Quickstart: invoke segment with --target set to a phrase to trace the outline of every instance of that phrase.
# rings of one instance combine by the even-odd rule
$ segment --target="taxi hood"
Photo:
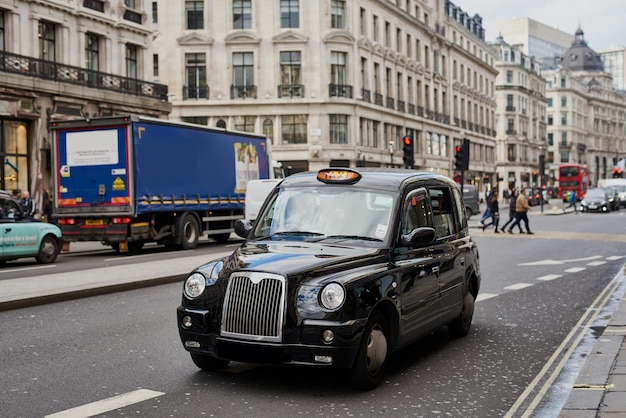
[[[278,274],[289,278],[321,276],[329,274],[337,270],[345,270],[378,263],[388,260],[388,249],[356,247],[344,245],[303,242],[264,242],[260,241],[244,243],[227,259],[225,269],[222,273],[230,274],[235,270],[252,270]]]

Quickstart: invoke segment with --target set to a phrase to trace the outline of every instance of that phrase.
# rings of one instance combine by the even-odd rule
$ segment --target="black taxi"
[[[383,379],[388,355],[440,327],[447,326],[451,336],[460,337],[469,333],[481,280],[478,247],[470,236],[461,192],[457,184],[445,176],[411,170],[363,168],[353,169],[331,168],[289,176],[277,185],[267,198],[254,224],[244,220],[237,221],[236,233],[246,239],[230,256],[212,261],[192,271],[184,282],[182,303],[177,310],[177,323],[183,346],[200,369],[210,371],[225,368],[230,361],[340,368],[348,371],[347,377],[356,389],[367,390],[376,387]]]

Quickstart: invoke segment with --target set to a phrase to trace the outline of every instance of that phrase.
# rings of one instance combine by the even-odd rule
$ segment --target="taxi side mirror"
[[[243,238],[247,238],[249,234],[252,229],[252,225],[250,221],[247,219],[240,219],[235,222],[234,227],[234,231],[239,237]]]
[[[430,243],[434,241],[436,236],[434,228],[430,227],[419,227],[410,231],[409,233],[401,235],[401,241],[403,245],[410,246],[422,246]]]

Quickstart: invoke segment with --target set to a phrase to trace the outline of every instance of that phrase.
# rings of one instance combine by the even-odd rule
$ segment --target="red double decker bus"
[[[568,192],[571,191],[575,192],[577,200],[581,200],[587,192],[589,185],[589,173],[587,168],[585,165],[577,164],[561,164],[559,167],[559,198],[563,199],[566,197]]]

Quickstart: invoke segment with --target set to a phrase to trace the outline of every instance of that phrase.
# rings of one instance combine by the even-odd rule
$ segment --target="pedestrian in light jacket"
[[[526,190],[522,189],[516,201],[516,220],[508,230],[509,234],[513,234],[513,229],[516,225],[519,227],[521,222],[524,222],[527,234],[535,234],[530,231],[529,225],[529,221],[527,213],[531,209],[526,197]]]

